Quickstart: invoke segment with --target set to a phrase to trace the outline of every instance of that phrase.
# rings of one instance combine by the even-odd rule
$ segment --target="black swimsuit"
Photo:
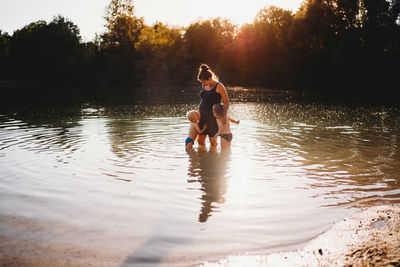
[[[208,135],[212,137],[218,132],[218,125],[216,120],[213,114],[212,109],[213,105],[216,104],[221,103],[221,99],[222,99],[220,94],[216,92],[216,88],[220,82],[217,82],[215,86],[210,90],[205,90],[203,86],[200,93],[201,99],[201,103],[200,101],[199,109],[201,117],[200,118],[199,127],[202,128],[204,124],[208,125],[206,131],[201,134],[203,135]]]

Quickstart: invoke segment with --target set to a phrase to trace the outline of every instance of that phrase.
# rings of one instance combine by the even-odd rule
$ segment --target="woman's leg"
[[[208,135],[198,135],[197,140],[199,145],[201,146],[205,146],[205,140],[207,136]]]
[[[214,140],[216,141],[212,141],[211,137],[212,138],[213,137],[209,136],[210,145],[212,148],[216,148],[218,146],[217,139]]]

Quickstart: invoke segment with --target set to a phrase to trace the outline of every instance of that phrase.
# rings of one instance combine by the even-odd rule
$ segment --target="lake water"
[[[108,107],[88,104],[73,108],[32,110],[22,113],[2,112],[0,120],[0,262],[17,265],[25,262],[105,266],[193,266],[234,255],[251,254],[264,254],[298,249],[331,227],[334,222],[363,207],[387,203],[400,203],[400,110],[395,107],[357,105],[357,106],[284,102],[234,102],[230,110],[230,116],[241,121],[239,126],[231,125],[234,137],[231,152],[200,148],[195,144],[195,152],[185,153],[184,144],[189,125],[185,115],[188,110],[197,108],[197,104],[140,104]]]

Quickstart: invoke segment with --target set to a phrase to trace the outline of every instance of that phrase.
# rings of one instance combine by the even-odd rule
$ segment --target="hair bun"
[[[206,65],[205,64],[201,65],[202,72],[203,71],[208,71],[210,68]]]

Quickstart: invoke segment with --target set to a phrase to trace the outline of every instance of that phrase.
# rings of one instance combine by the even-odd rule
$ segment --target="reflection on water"
[[[232,125],[234,137],[230,153],[196,147],[195,151],[186,153],[184,143],[189,125],[185,117],[186,111],[195,108],[197,104],[149,105],[106,107],[86,105],[76,109],[32,111],[32,114],[5,113],[0,115],[0,216],[5,219],[0,222],[0,238],[10,241],[0,254],[13,256],[15,244],[30,251],[31,242],[38,241],[51,244],[58,256],[48,257],[68,259],[67,247],[105,252],[97,256],[98,261],[109,266],[136,264],[140,266],[183,266],[197,264],[233,254],[274,252],[297,248],[329,228],[332,223],[353,210],[370,205],[400,202],[400,112],[396,107],[321,105],[282,103],[233,103],[230,111],[232,116],[241,120],[240,126]],[[81,256],[81,260],[96,264],[96,259]],[[47,253],[35,247],[35,254]],[[30,233],[32,240],[25,240],[26,232]],[[56,248],[68,246],[57,252]]]
[[[219,153],[215,150],[208,151],[201,147],[198,151],[189,152],[189,162],[188,177],[189,175],[188,183],[199,182],[201,185],[201,191],[203,191],[201,198],[203,202],[202,205],[198,220],[200,222],[206,222],[213,211],[217,209],[215,205],[224,203],[224,195],[226,191],[226,178],[225,176],[227,164],[230,160],[230,151]]]

